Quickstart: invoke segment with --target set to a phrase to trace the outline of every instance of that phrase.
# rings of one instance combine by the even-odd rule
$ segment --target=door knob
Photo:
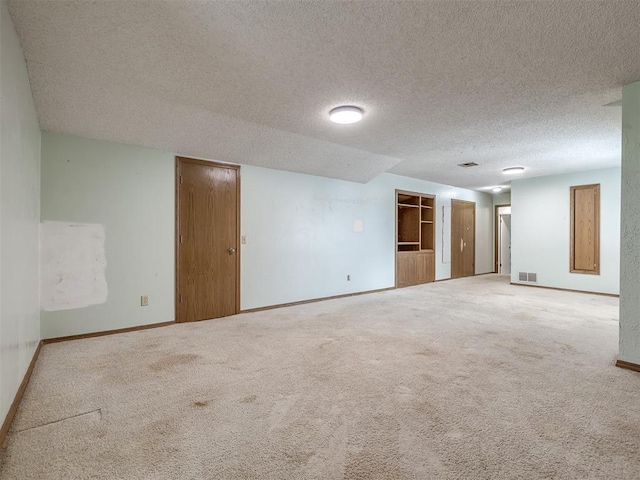
[[[232,247],[228,249],[228,252],[230,255],[235,253],[236,251],[237,250],[233,247]]]

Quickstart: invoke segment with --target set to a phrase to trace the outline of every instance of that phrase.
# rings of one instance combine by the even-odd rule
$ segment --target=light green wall
[[[115,329],[174,320],[174,155],[150,149],[63,135],[42,133],[42,221],[55,221],[103,224],[105,228],[106,275],[109,292],[106,303],[79,309],[41,313],[41,331],[44,338]],[[140,295],[149,295],[149,307],[140,307]]]
[[[494,194],[492,195],[493,205],[506,205],[510,204],[511,200],[511,192],[504,192],[506,193],[502,193]]]
[[[492,198],[487,194],[385,173],[367,184],[362,184],[249,166],[241,166],[241,234],[248,239],[241,249],[241,308],[245,309],[394,286],[395,188],[436,194],[438,213],[455,198],[475,201],[477,205],[476,273],[484,273],[492,270]],[[42,220],[101,224],[105,225],[106,271],[109,294],[105,304],[78,309],[42,313],[42,332],[44,337],[53,337],[174,320],[174,155],[149,149],[48,133],[43,135]],[[441,240],[442,216],[437,214],[436,278],[449,278],[450,262],[443,261]],[[353,231],[353,220],[364,221],[364,232]],[[140,307],[140,295],[149,295],[149,307]]]
[[[391,287],[395,286],[395,190],[400,189],[436,195],[436,279],[450,278],[450,259],[443,259],[442,242],[442,207],[450,207],[452,198],[476,202],[476,273],[485,273],[492,270],[492,199],[488,194],[391,174],[382,174],[370,182],[362,184],[243,165],[242,170],[242,235],[246,236],[247,244],[242,246],[241,302],[244,309]],[[353,232],[354,220],[362,220],[364,228],[362,232]]]
[[[523,179],[512,181],[511,202],[512,206],[511,247],[512,282],[518,282],[518,272],[528,272],[537,273],[538,284],[552,287],[613,294],[619,293],[620,252],[620,167],[567,174]],[[570,186],[600,184],[600,275],[570,273]]]
[[[640,364],[640,81],[623,87],[622,118],[622,214],[621,237],[620,317],[620,351],[619,360]]]
[[[0,5],[0,235],[0,421],[4,420],[39,342],[39,286],[38,239],[40,196],[40,130],[31,92],[23,55],[6,5],[3,0]]]

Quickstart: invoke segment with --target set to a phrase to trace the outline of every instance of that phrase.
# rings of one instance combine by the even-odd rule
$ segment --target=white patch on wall
[[[443,206],[442,209],[442,253],[442,263],[447,264],[451,263],[451,206]]]
[[[358,219],[353,221],[353,232],[358,233],[360,233],[364,231],[364,224],[363,220]]]
[[[103,225],[59,222],[43,222],[41,226],[41,245],[40,252],[41,274],[41,306],[44,311],[53,311],[82,308],[91,305],[106,303],[108,291],[105,273],[106,264],[105,247],[105,231]]]

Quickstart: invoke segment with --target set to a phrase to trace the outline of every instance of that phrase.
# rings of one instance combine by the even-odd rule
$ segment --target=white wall
[[[242,233],[247,239],[247,245],[242,245],[241,306],[246,309],[355,292],[393,287],[395,283],[395,189],[401,189],[436,195],[436,279],[450,278],[450,263],[442,262],[442,206],[451,206],[451,198],[476,201],[476,273],[492,271],[491,197],[486,194],[390,174],[383,174],[367,184],[362,184],[247,166],[242,166]],[[363,220],[365,230],[359,234],[353,231],[354,220]]]
[[[493,241],[492,222],[493,212],[492,199],[490,194],[429,182],[414,179],[395,175],[383,174],[374,181],[379,181],[384,183],[391,191],[392,202],[395,202],[394,192],[396,188],[406,190],[432,194],[436,194],[436,280],[451,278],[451,268],[450,257],[442,258],[443,247],[442,242],[442,214],[443,208],[450,208],[452,199],[472,201],[476,203],[476,261],[475,274],[487,273],[493,271]],[[446,224],[446,228],[450,229],[450,224]]]
[[[0,422],[4,420],[39,342],[38,233],[40,196],[40,130],[33,102],[23,55],[5,3],[0,3],[0,232]]]
[[[450,277],[450,264],[442,261],[441,206],[450,206],[451,197],[477,202],[476,273],[492,271],[492,200],[491,195],[384,173],[368,185],[249,166],[241,166],[241,234],[248,240],[241,250],[241,308],[246,309],[394,286],[395,188],[436,194],[436,226],[437,232],[436,279]],[[43,137],[42,220],[101,224],[105,226],[108,294],[106,304],[77,309],[42,313],[42,331],[45,338],[174,320],[174,155],[149,149],[62,135],[44,133]],[[364,232],[353,233],[353,220],[363,220]],[[139,307],[142,294],[149,294],[149,307]]]
[[[505,192],[503,193],[492,194],[493,205],[509,205],[511,202],[511,192]]]
[[[619,359],[640,365],[640,177],[640,81],[623,87],[622,126],[622,170],[623,174],[622,197],[622,216],[621,243],[622,259],[621,274]]]
[[[108,293],[106,303],[84,308],[41,312],[41,331],[44,338],[115,329],[174,320],[174,214],[175,208],[174,155],[149,149],[63,135],[42,133],[42,221],[98,224],[104,226],[105,236],[106,276]],[[140,307],[141,295],[149,295],[149,307]]]
[[[620,251],[620,167],[571,174],[523,179],[512,181],[511,201],[512,207],[512,265],[511,282],[518,282],[518,272],[533,272],[538,274],[538,284],[552,287],[613,294],[619,294]],[[601,184],[600,198],[600,275],[570,273],[569,261],[570,255],[570,186]]]

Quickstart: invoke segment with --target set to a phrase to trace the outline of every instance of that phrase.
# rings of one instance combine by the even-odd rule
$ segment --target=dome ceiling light
[[[359,121],[363,118],[364,112],[362,108],[355,106],[340,106],[332,109],[329,113],[330,119],[334,122],[340,124],[350,124],[355,123]]]
[[[508,175],[521,173],[526,169],[523,167],[507,167],[509,168],[504,168],[502,171],[503,173]]]

